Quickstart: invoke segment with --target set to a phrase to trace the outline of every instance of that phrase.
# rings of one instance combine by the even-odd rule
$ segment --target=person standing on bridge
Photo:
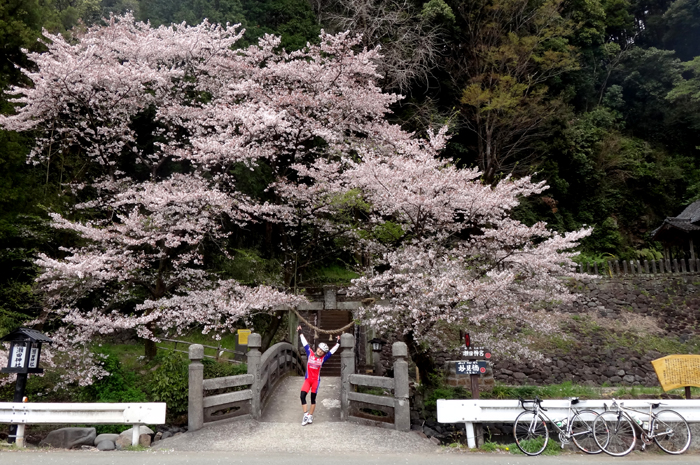
[[[318,346],[315,352],[311,351],[310,347],[302,332],[302,328],[300,324],[297,329],[308,359],[304,383],[302,386],[300,396],[302,407],[304,414],[301,425],[304,425],[313,423],[313,415],[316,405],[316,397],[320,382],[320,370],[323,364],[337,351],[340,346],[340,335],[337,336],[337,342],[335,346],[329,350],[328,345],[322,342]],[[311,404],[310,409],[307,405],[306,397],[309,391],[311,391]]]

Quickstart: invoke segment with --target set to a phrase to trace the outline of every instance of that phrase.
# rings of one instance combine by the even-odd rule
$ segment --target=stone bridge
[[[247,360],[247,374],[215,379],[203,379],[203,346],[196,344],[190,346],[188,425],[190,432],[197,431],[207,424],[227,420],[254,420],[262,422],[289,423],[300,423],[302,415],[299,394],[306,360],[292,344],[284,342],[273,345],[263,354],[258,350],[261,346],[261,335],[253,333],[249,337]],[[340,377],[322,377],[317,401],[318,405],[314,418],[314,423],[349,422],[407,432],[410,428],[409,383],[408,376],[407,347],[403,342],[395,342],[392,347],[394,378],[355,374],[355,337],[346,333],[341,336],[341,350],[332,357],[340,358]]]

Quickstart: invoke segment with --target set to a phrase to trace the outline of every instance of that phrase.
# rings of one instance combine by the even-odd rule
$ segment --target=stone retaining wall
[[[650,334],[657,337],[673,338],[682,343],[700,335],[700,303],[700,273],[678,275],[624,275],[613,278],[592,278],[583,276],[571,285],[580,296],[574,303],[560,307],[559,311],[581,319],[593,318],[603,326],[623,337],[636,342],[635,346],[643,346],[644,338]],[[545,355],[552,359],[550,363],[516,362],[501,360],[494,360],[494,375],[496,380],[508,384],[547,384],[568,381],[592,385],[629,385],[658,386],[658,381],[650,361],[669,354],[647,349],[635,350],[622,344],[613,348],[604,334],[593,331],[582,333],[572,324],[573,347],[568,350],[556,349]]]

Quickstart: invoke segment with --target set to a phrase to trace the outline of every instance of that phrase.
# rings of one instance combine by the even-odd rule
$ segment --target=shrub
[[[158,402],[165,402],[167,405],[168,416],[173,417],[187,413],[188,407],[188,363],[179,353],[171,352],[163,355],[161,359],[161,363],[153,373],[149,386],[151,400]]]

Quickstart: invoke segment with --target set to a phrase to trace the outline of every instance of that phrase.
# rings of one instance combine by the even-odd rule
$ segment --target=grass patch
[[[499,451],[510,452],[511,447],[518,447],[514,445],[509,445],[501,444],[489,441],[485,441],[481,448],[481,449],[488,452],[497,452]]]
[[[570,397],[591,398],[597,398],[600,394],[600,390],[592,387],[580,385],[568,381],[563,383],[543,386],[509,386],[498,384],[495,385],[493,391],[480,393],[480,398],[489,399],[512,399],[523,398],[530,399],[536,396],[542,399],[562,399]]]
[[[129,445],[131,446],[126,446],[121,450],[128,451],[142,452],[150,450],[150,449],[140,445]]]
[[[555,441],[550,438],[545,449],[544,450],[541,455],[552,456],[559,455],[562,451],[561,446]],[[538,438],[536,439],[521,441],[521,445],[528,450],[539,450],[542,446],[544,442],[544,438]],[[512,443],[507,446],[512,454],[519,455],[524,455],[515,443]]]

